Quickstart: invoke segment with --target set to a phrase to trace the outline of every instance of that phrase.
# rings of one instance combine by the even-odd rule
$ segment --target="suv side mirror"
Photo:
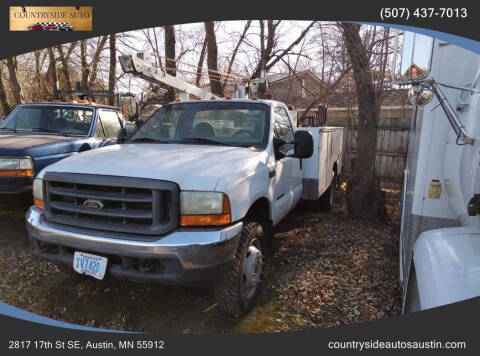
[[[312,134],[308,131],[301,130],[297,130],[294,135],[294,153],[293,157],[298,158],[308,158],[312,156],[314,147],[314,143]]]

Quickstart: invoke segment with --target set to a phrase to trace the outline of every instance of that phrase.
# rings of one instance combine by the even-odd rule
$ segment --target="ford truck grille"
[[[82,174],[47,172],[44,177],[45,217],[47,221],[81,228],[144,235],[159,235],[167,233],[178,226],[179,204],[179,189],[177,185],[171,182],[139,178]]]

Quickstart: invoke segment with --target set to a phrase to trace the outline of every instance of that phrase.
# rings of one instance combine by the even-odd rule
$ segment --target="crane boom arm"
[[[182,92],[198,97],[198,96],[204,99],[208,99],[214,95],[212,93],[189,83],[184,80],[171,75],[167,73],[163,70],[152,66],[138,56],[127,55],[118,57],[124,72],[137,76],[145,80],[158,84],[170,86]]]

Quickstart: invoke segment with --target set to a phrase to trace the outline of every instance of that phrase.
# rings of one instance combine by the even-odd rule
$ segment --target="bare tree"
[[[6,92],[3,81],[3,70],[5,62],[2,60],[0,60],[0,103],[4,117],[10,113],[11,109],[9,104],[8,104]]]
[[[72,85],[69,71],[69,67],[68,60],[66,54],[64,54],[63,49],[63,45],[57,45],[57,49],[59,56],[60,61],[62,65],[61,68],[62,79],[60,87],[66,90],[70,90],[72,89]]]
[[[45,87],[44,78],[42,73],[42,69],[43,65],[42,56],[43,50],[36,50],[35,52],[34,50],[35,64],[35,77],[36,93],[41,96],[43,95],[45,91]]]
[[[203,66],[206,53],[207,43],[207,37],[205,36],[200,53],[199,58],[197,65],[196,75],[195,84],[197,86],[199,86],[201,81],[202,73]]]
[[[54,47],[48,47],[47,50],[48,55],[49,59],[49,63],[47,71],[47,81],[49,84],[50,90],[51,88],[49,99],[54,99],[53,88],[56,84],[57,86],[57,76],[56,65],[55,52]]]
[[[166,72],[172,76],[176,76],[176,60],[175,62],[176,54],[176,50],[175,29],[173,25],[164,26],[165,52],[165,60]],[[165,100],[169,101],[173,101],[175,99],[176,93],[174,88],[169,87],[166,95],[165,96]]]
[[[222,92],[224,91],[228,80],[228,76],[231,74],[233,65],[234,62],[240,47],[245,38],[250,27],[251,26],[252,20],[248,20],[245,25],[242,33],[234,49],[230,58],[227,70],[226,76],[222,84]]]
[[[205,28],[207,47],[207,62],[210,85],[212,93],[223,97],[223,91],[220,74],[218,72],[218,50],[215,32],[214,23],[212,22],[204,22]]]
[[[151,28],[153,29],[149,29],[143,30],[143,33],[154,54],[155,66],[157,66],[163,69],[162,60],[162,54],[161,56],[158,40],[157,33],[157,29],[155,28]],[[152,31],[152,36],[151,34]]]
[[[80,50],[81,72],[81,87],[84,89],[88,89],[88,81],[90,74],[90,70],[89,66],[87,62],[87,40],[82,40],[80,46]]]
[[[310,102],[298,117],[299,122],[306,117],[313,108],[326,104],[330,96],[336,91],[346,75],[351,72],[351,66],[349,62],[345,57],[344,42],[341,31],[335,24],[319,24],[318,29],[318,33],[313,40],[318,51],[316,54],[319,66],[318,75],[322,83],[317,92],[312,93]],[[292,70],[294,74],[296,70]]]
[[[22,87],[19,81],[18,76],[17,69],[18,71],[17,64],[17,57],[11,57],[7,59],[7,66],[9,74],[9,82],[13,100],[15,106],[23,102],[24,99],[23,94]]]
[[[278,34],[277,31],[279,24],[280,26],[281,21],[267,20],[267,30],[265,35],[265,20],[259,20],[260,28],[260,59],[258,64],[251,77],[258,77],[263,69],[267,72],[275,66],[282,58],[291,53],[294,47],[301,43],[302,40],[307,34],[316,22],[315,21],[311,22],[308,26],[303,29],[299,36],[283,49],[277,47],[277,43],[276,38]]]
[[[258,64],[251,77],[259,77],[262,70],[267,71],[267,62],[271,59],[274,46],[275,42],[276,30],[281,21],[267,20],[267,35],[265,35],[265,20],[259,20],[260,28],[260,59]]]
[[[94,88],[93,87],[97,79],[98,71],[98,67],[100,60],[101,53],[103,50],[106,42],[109,36],[108,35],[106,36],[102,36],[99,40],[97,46],[90,64],[91,69],[90,72],[90,77],[88,83],[88,89]]]
[[[108,37],[110,37],[109,44],[109,49],[110,55],[108,85],[108,89],[112,91],[115,89],[116,79],[116,34],[112,34]],[[114,105],[114,97],[109,97],[108,99],[109,105]]]
[[[377,119],[378,115],[377,104],[377,97],[371,75],[369,58],[366,46],[360,35],[360,25],[351,23],[340,23],[345,39],[345,43],[351,64],[356,88],[358,107],[358,119],[357,152],[352,174],[348,184],[347,197],[347,205],[349,216],[357,218],[365,218],[375,221],[385,221],[388,217],[385,207],[385,201],[375,169],[377,133]]]

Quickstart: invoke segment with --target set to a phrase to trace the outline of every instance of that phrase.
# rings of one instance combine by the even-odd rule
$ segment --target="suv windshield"
[[[169,104],[156,111],[134,135],[129,142],[189,143],[198,144],[207,144],[265,148],[268,140],[270,113],[269,106],[262,103],[257,103],[226,101],[218,101],[214,102],[208,102]]]
[[[93,116],[93,109],[63,106],[45,105],[27,105],[23,106],[18,106],[0,125],[0,131],[33,132],[42,132],[66,135],[79,135],[83,136],[89,133]]]

